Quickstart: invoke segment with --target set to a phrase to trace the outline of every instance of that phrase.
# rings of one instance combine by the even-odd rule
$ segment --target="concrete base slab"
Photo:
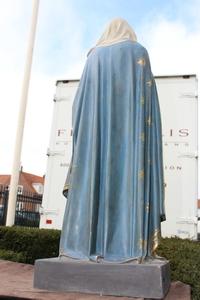
[[[34,288],[58,291],[71,292],[76,292],[92,294],[105,295],[122,296],[161,299],[164,298],[168,291],[170,286],[170,270],[168,261],[154,260],[153,261],[140,264],[132,262],[122,264],[112,263],[98,263],[87,261],[83,261],[67,258],[53,258],[49,259],[36,260],[35,264],[34,279]]]

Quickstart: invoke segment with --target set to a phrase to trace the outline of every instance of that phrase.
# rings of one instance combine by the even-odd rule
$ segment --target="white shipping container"
[[[162,120],[163,142],[163,149],[165,184],[165,204],[167,221],[162,223],[162,236],[178,236],[184,238],[196,239],[198,231],[198,172],[199,168],[198,163],[198,104],[197,79],[196,75],[180,75],[178,76],[161,76],[155,77],[158,91]],[[72,104],[79,82],[78,80],[65,80],[61,81],[57,81],[52,125],[49,148],[47,152],[48,157],[43,199],[41,213],[41,218],[40,227],[61,229],[65,207],[66,200],[62,193],[63,188],[71,157],[72,147],[71,125],[72,119]]]

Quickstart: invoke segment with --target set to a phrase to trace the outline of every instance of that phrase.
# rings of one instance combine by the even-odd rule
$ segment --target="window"
[[[23,186],[22,185],[18,185],[18,194],[23,194]]]
[[[42,195],[43,194],[43,190],[44,190],[43,184],[39,183],[33,183],[32,185],[34,189],[35,189],[37,193]]]
[[[17,193],[19,194],[23,194],[23,186],[22,185],[18,185],[18,192]],[[10,185],[8,185],[7,187],[6,185],[6,190],[9,191],[10,191]]]

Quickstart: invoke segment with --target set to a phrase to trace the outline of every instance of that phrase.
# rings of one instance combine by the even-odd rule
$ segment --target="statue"
[[[43,289],[104,295],[122,296],[163,299],[170,287],[170,269],[169,262],[164,260],[155,260],[155,251],[159,242],[161,221],[165,220],[164,201],[164,185],[162,147],[162,134],[160,110],[155,82],[151,70],[147,50],[137,42],[135,33],[124,19],[115,19],[110,23],[95,47],[89,51],[87,60],[73,104],[73,149],[71,163],[63,192],[67,199],[61,236],[59,257],[47,259],[36,260],[34,271],[34,287]]]
[[[108,26],[94,48],[90,50],[73,105],[73,151],[71,163],[63,193],[67,199],[60,244],[60,257],[64,256],[82,260],[90,260],[98,262],[108,261],[121,263],[135,260],[140,262],[149,257],[154,257],[159,242],[161,221],[165,220],[164,199],[164,184],[162,146],[162,131],[160,111],[155,81],[152,74],[147,50],[138,42],[135,33],[126,21],[118,18],[113,20]]]

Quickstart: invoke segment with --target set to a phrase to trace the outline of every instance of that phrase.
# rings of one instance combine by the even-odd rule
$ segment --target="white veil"
[[[137,41],[137,38],[135,33],[127,21],[121,18],[115,18],[117,19],[113,19],[107,26],[105,30],[100,38],[97,42],[96,47],[105,46],[111,45],[122,41],[129,40],[134,41],[132,42]]]

